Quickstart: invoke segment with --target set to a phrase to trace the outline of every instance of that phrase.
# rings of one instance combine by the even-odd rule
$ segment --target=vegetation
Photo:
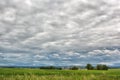
[[[86,67],[88,70],[93,70],[94,68],[91,64],[87,64]]]
[[[61,67],[49,66],[43,67],[45,66],[39,68],[42,69],[56,69],[61,70],[62,68]]]
[[[103,70],[108,70],[108,66],[106,65],[99,64],[95,67],[94,68],[91,64],[87,64],[86,67],[88,70],[94,70],[92,69]]]
[[[76,66],[73,66],[69,69],[72,70],[78,70],[80,68]]]
[[[96,66],[97,71],[98,70],[108,70],[108,66],[99,64]]]
[[[120,80],[120,69],[109,69],[108,71],[104,70],[84,70],[86,69],[82,70],[56,70],[50,69],[52,70],[48,69],[36,69],[20,68],[0,68],[0,80]]]

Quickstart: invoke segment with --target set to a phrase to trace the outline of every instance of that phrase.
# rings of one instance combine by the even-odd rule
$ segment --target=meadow
[[[110,69],[106,71],[107,70],[84,70],[86,69],[80,70],[46,70],[38,69],[22,68],[0,68],[0,80],[120,80],[120,69]]]

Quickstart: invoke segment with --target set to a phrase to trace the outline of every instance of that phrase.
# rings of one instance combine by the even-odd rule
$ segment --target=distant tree
[[[97,70],[102,70],[103,68],[104,67],[100,64],[99,63],[96,67]]]
[[[42,66],[44,67],[40,67],[40,69],[55,69],[62,70],[62,68],[61,67],[49,66]]]
[[[80,69],[76,66],[73,66],[69,69],[72,70],[77,70]]]
[[[50,66],[47,68],[51,69],[55,69],[55,67],[54,66]]]
[[[94,68],[91,64],[87,64],[86,67],[88,70],[93,70]]]
[[[106,65],[98,64],[96,67],[97,70],[108,70],[108,66]]]
[[[108,66],[107,65],[103,65],[103,70],[108,70]]]

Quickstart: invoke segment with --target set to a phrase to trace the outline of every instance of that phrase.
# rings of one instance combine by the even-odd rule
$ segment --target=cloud
[[[120,49],[120,36],[119,38],[120,32],[120,26],[119,28],[120,22],[120,1],[116,0],[112,0],[108,1],[104,0],[90,0],[92,1],[86,0],[32,0],[23,0],[25,1],[17,0],[10,0],[12,1],[6,0],[1,0],[0,7],[0,61],[0,65],[50,65],[64,65],[72,65],[77,64],[84,65],[87,63],[91,63],[95,64],[100,63],[109,63],[114,65],[115,61],[118,66],[119,63],[120,65],[119,60],[115,59],[115,57],[119,58],[120,57],[119,53]],[[23,60],[24,61],[18,61],[19,58]]]
[[[104,49],[106,50],[94,50],[90,52],[88,52],[88,56],[87,56],[89,59],[92,58],[97,60],[96,63],[100,63],[103,64],[101,63],[105,64],[106,63],[111,65],[117,62],[119,62],[120,50],[117,49],[113,50],[108,50]]]

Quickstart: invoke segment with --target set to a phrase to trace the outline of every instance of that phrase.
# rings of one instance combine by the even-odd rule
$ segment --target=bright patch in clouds
[[[114,66],[120,66],[120,1],[118,0],[108,0],[110,1],[104,0],[0,0],[0,66],[4,66],[6,65],[11,66],[15,65],[20,66],[35,66],[58,65],[58,66],[65,65],[84,65],[88,63],[97,64],[101,63],[102,64],[106,64]]]

